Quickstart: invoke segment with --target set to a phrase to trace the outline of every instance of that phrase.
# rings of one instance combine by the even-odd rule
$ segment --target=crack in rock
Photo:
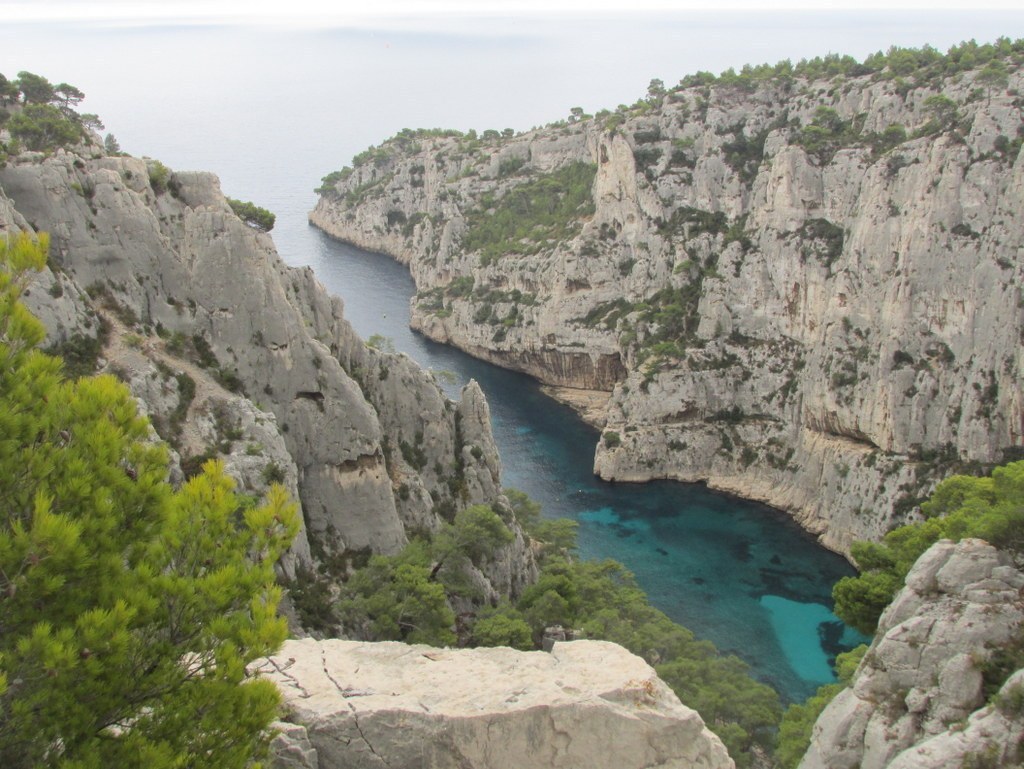
[[[321,656],[322,670],[327,679],[333,684],[352,714],[352,721],[355,728],[363,742],[372,755],[378,759],[382,764],[390,769],[390,763],[380,754],[375,750],[363,731],[359,722],[358,713],[354,705],[349,700],[350,692],[356,691],[349,687],[342,687],[338,682],[331,674],[328,669],[326,658],[326,652],[322,647]],[[372,692],[362,692],[354,696],[364,696]]]
[[[302,693],[302,698],[308,699],[311,695],[295,676],[286,671],[295,664],[295,658],[291,657],[284,665],[279,664],[275,658],[268,658],[257,667],[255,671],[259,674],[265,673],[267,666],[271,667],[278,674],[289,681],[293,687]]]

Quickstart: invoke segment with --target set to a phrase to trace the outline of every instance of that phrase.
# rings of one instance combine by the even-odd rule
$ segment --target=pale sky
[[[700,11],[726,12],[733,11],[879,11],[918,10],[925,12],[942,10],[957,11],[992,10],[1021,11],[1021,0],[981,0],[969,3],[962,0],[777,0],[770,2],[751,0],[565,0],[376,0],[372,3],[354,3],[335,0],[186,0],[182,3],[158,0],[0,0],[0,12],[6,22],[31,21],[108,21],[213,23],[227,21],[259,23],[284,22],[301,25],[314,22],[358,26],[404,18],[430,16],[578,15],[591,16],[607,13],[631,14]]]

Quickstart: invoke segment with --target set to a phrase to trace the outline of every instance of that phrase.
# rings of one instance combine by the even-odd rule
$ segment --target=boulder
[[[396,767],[442,769],[501,769],[517,767],[586,767],[592,769],[686,768],[725,769],[734,766],[720,740],[708,730],[696,712],[684,706],[648,664],[614,643],[592,641],[556,643],[551,653],[518,651],[506,648],[445,649],[388,642],[371,643],[308,639],[287,641],[280,653],[253,665],[259,674],[275,682],[283,692],[291,723],[303,727],[322,769]],[[278,767],[301,766],[288,756],[309,754],[301,734],[291,730],[288,739],[279,741]]]

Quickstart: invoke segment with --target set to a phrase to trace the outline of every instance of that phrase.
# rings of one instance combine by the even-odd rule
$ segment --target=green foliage
[[[755,178],[763,158],[764,144],[771,129],[765,128],[751,137],[747,137],[742,124],[734,128],[734,138],[730,141],[723,143],[722,148],[723,158],[727,164],[736,171],[744,182],[749,183]]]
[[[512,513],[525,532],[532,533],[540,522],[541,505],[524,492],[513,488],[504,488],[503,492],[511,505]]]
[[[993,59],[988,62],[982,70],[978,73],[977,81],[987,87],[991,98],[991,91],[1000,88],[1005,88],[1008,84],[1009,71],[1003,60],[997,59]]]
[[[16,82],[11,81],[0,72],[0,106],[6,106],[14,102],[18,99],[20,93]]]
[[[801,227],[798,234],[804,241],[801,252],[804,259],[814,257],[827,268],[831,269],[832,264],[841,256],[844,244],[845,236],[843,228],[823,218],[808,219]]]
[[[261,474],[263,479],[266,484],[280,484],[284,482],[286,478],[285,470],[277,462],[270,462],[264,466]]]
[[[333,634],[338,632],[339,619],[333,605],[333,596],[330,580],[321,575],[300,566],[296,573],[295,579],[282,581],[304,630]]]
[[[77,87],[66,83],[52,84],[44,77],[25,71],[18,73],[18,79],[12,82],[0,74],[0,105],[16,103],[20,95],[23,106],[12,115],[4,111],[0,113],[0,123],[7,121],[12,138],[21,141],[30,151],[51,152],[60,147],[70,147],[79,143],[85,138],[87,130],[102,130],[102,123],[95,114],[78,114],[74,109],[85,96]]]
[[[775,748],[775,759],[779,769],[794,769],[799,763],[810,744],[813,726],[820,714],[836,695],[849,685],[858,666],[868,650],[868,646],[863,644],[855,649],[837,656],[835,667],[839,683],[822,686],[805,703],[792,705],[785,710],[777,733]]]
[[[170,169],[161,162],[157,160],[147,160],[147,167],[150,184],[154,192],[158,195],[162,194],[168,190],[172,176]]]
[[[376,332],[366,339],[365,343],[367,347],[387,353],[395,353],[396,349],[393,340],[389,337]]]
[[[876,80],[895,80],[912,76],[917,83],[925,84],[1004,59],[1008,57],[1019,63],[1024,56],[1024,39],[1012,40],[1003,36],[993,43],[980,44],[972,40],[953,46],[944,54],[927,45],[919,49],[894,47],[868,56],[862,63],[850,56],[834,54],[802,60],[796,64],[786,60],[773,64],[745,65],[738,74],[732,68],[717,76],[709,72],[700,72],[684,77],[674,92],[686,88],[716,85],[750,90],[759,83],[773,83],[784,86],[791,85],[796,77],[808,80],[848,78],[869,76]]]
[[[810,124],[804,126],[795,139],[795,143],[801,146],[822,165],[827,164],[840,148],[856,143],[859,139],[860,129],[849,121],[842,120],[834,109],[823,105],[818,107]]]
[[[697,310],[702,293],[703,281],[711,269],[696,265],[690,282],[677,289],[671,288],[661,289],[638,308],[638,321],[654,326],[655,330],[644,339],[641,355],[644,359],[650,356],[674,358],[681,358],[684,354],[686,345],[695,341],[700,319]]]
[[[27,148],[34,151],[49,152],[59,147],[65,147],[78,143],[82,138],[82,129],[80,125],[67,117],[58,107],[48,104],[31,103],[12,116],[6,125],[12,137],[23,142]]]
[[[361,637],[374,640],[399,640],[411,643],[426,643],[436,645],[451,645],[455,643],[454,627],[455,617],[448,603],[444,585],[432,577],[430,546],[422,540],[412,541],[398,556],[373,556],[366,567],[356,571],[343,586],[338,612],[348,630]]]
[[[354,173],[354,169],[350,167],[346,167],[340,170],[331,172],[324,176],[321,181],[321,185],[314,190],[317,194],[324,195],[336,195],[337,191],[336,186]]]
[[[53,85],[45,77],[25,71],[20,71],[16,83],[17,89],[22,93],[25,104],[48,104],[53,101],[56,95]]]
[[[104,150],[109,155],[115,156],[121,154],[121,148],[119,143],[115,136],[111,133],[107,133],[104,139]]]
[[[540,520],[530,533],[537,542],[541,543],[543,547],[538,559],[542,565],[552,558],[567,557],[575,553],[578,524],[575,520],[562,518]]]
[[[706,233],[713,235],[728,232],[728,220],[724,212],[714,212],[683,206],[674,210],[669,220],[660,224],[659,229],[670,234],[685,233],[687,238],[695,238],[701,234]]]
[[[271,683],[246,682],[245,664],[274,650],[284,638],[286,627],[275,615],[279,591],[274,585],[273,565],[297,531],[295,511],[282,488],[274,487],[263,506],[242,505],[219,463],[208,463],[203,473],[176,492],[166,483],[166,447],[149,441],[148,428],[127,388],[111,376],[63,380],[60,361],[34,348],[43,339],[43,327],[18,301],[28,270],[43,266],[46,240],[36,244],[23,236],[0,248],[0,588],[0,763],[4,768],[138,766],[165,768],[187,766],[248,767],[265,749],[267,725],[276,714],[280,697]]]
[[[571,236],[577,230],[579,220],[592,214],[594,210],[591,189],[596,172],[596,164],[571,163],[548,174],[533,177],[511,189],[499,200],[485,194],[480,208],[467,215],[467,228],[461,244],[466,251],[480,251],[482,263],[486,265],[503,256],[514,253],[524,254],[535,253],[547,245]]]
[[[482,610],[473,626],[472,643],[477,646],[489,647],[504,646],[524,650],[533,650],[534,646],[530,627],[519,612],[506,601],[495,608],[487,608]]]
[[[886,153],[908,139],[908,135],[905,127],[899,124],[891,124],[884,129],[881,133],[874,133],[868,134],[864,137],[872,151],[872,156],[876,158]]]
[[[235,215],[251,226],[264,232],[270,232],[274,227],[276,216],[271,212],[250,202],[227,198],[227,201]]]
[[[477,504],[468,507],[456,513],[452,526],[444,527],[434,538],[434,552],[441,562],[463,556],[476,565],[490,557],[500,548],[512,541],[513,535],[499,515],[488,506]]]
[[[338,609],[347,628],[364,638],[393,640],[451,646],[456,641],[453,629],[456,620],[448,602],[448,596],[461,595],[474,598],[474,591],[466,576],[469,564],[479,565],[512,539],[512,533],[498,515],[487,505],[475,505],[456,512],[452,523],[443,525],[430,540],[415,540],[396,556],[373,556],[366,567],[358,570],[342,588]]]
[[[90,375],[96,372],[100,356],[109,336],[109,322],[101,317],[96,336],[90,336],[80,333],[76,333],[64,341],[49,346],[46,350],[49,354],[62,358],[66,375],[71,378]]]
[[[887,534],[881,543],[858,542],[853,545],[851,552],[862,573],[839,581],[833,591],[837,616],[867,635],[873,633],[881,612],[901,586],[908,571],[920,555],[939,539],[982,538],[997,547],[1016,553],[1024,552],[1024,462],[1014,462],[993,470],[990,477],[953,476],[942,482],[922,508],[927,520],[898,528]]]
[[[674,661],[656,666],[657,673],[676,693],[686,705],[695,709],[715,733],[722,739],[738,767],[752,766],[752,748],[756,745],[767,751],[771,746],[781,715],[781,708],[778,695],[769,687],[754,681],[750,676],[747,664],[735,656],[719,656],[713,647],[702,649],[699,641],[689,645],[688,653],[680,654]]]
[[[955,129],[961,119],[956,102],[943,94],[936,94],[927,98],[924,103],[925,110],[929,117],[928,121],[916,132],[914,136],[929,136]]]
[[[525,158],[516,156],[517,157],[509,157],[501,160],[499,164],[498,174],[498,178],[502,178],[515,175],[525,166],[527,162]]]
[[[537,582],[525,590],[517,603],[482,608],[462,641],[480,645],[501,645],[524,649],[538,647],[545,628],[554,624],[583,629],[587,637],[614,641],[651,662],[686,703],[698,709],[710,727],[726,740],[733,756],[746,767],[752,745],[768,746],[781,711],[777,695],[768,687],[752,680],[740,659],[719,655],[711,643],[696,640],[693,634],[650,606],[631,573],[616,561],[575,561],[568,556],[575,550],[576,522],[563,519],[541,519],[539,507],[520,491],[505,490],[513,512],[519,516],[541,548],[539,560],[543,568]],[[362,638],[416,641],[437,644],[453,644],[455,619],[446,596],[475,597],[467,591],[466,566],[489,556],[512,539],[512,534],[494,510],[477,504],[462,511],[430,541],[414,540],[399,556],[374,556],[367,567],[356,571],[343,587],[338,609],[348,631]]]
[[[810,743],[813,726],[820,714],[836,695],[844,689],[844,685],[836,683],[820,687],[815,695],[802,704],[795,704],[788,707],[782,717],[776,740],[775,751],[776,762],[780,769],[795,769],[805,753]]]

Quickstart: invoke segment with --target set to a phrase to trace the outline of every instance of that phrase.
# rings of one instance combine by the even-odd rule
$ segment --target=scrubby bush
[[[955,540],[971,537],[981,538],[998,547],[1017,553],[1024,552],[1024,462],[1015,462],[994,469],[989,477],[954,476],[941,483],[921,509],[927,520],[894,529],[880,543],[856,542],[850,550],[861,572],[860,576],[841,579],[834,588],[836,614],[863,633],[873,634],[881,613],[901,586],[906,575],[919,556],[939,539],[948,538]]]
[[[272,231],[277,217],[271,212],[250,202],[226,198],[234,214],[251,226],[264,232]]]

